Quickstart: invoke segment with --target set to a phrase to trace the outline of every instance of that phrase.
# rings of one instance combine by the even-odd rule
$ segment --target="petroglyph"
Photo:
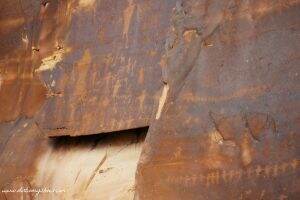
[[[263,113],[242,113],[234,115],[229,116],[225,116],[221,114],[216,114],[212,112],[209,112],[210,121],[211,120],[215,130],[210,134],[211,140],[220,145],[221,145],[225,142],[232,142],[238,146],[240,150],[240,158],[244,166],[248,166],[252,162],[255,150],[253,145],[257,142],[261,142],[262,136],[264,134],[270,134],[270,131],[274,133],[276,132],[276,124],[274,119],[270,115]]]
[[[228,140],[237,139],[239,135],[243,135],[244,133],[249,134],[254,141],[259,141],[262,133],[267,130],[271,130],[272,132],[276,132],[276,123],[274,119],[270,115],[263,113],[248,113],[242,114],[242,113],[230,116],[225,116],[213,113],[214,112],[209,112],[209,116],[215,128],[221,135],[224,140]]]
[[[242,179],[249,179],[251,180],[259,178],[264,178],[262,179],[271,178],[275,178],[281,175],[288,173],[295,173],[295,171],[299,170],[300,160],[298,159],[293,159],[293,160],[285,162],[275,164],[265,165],[264,166],[260,165],[251,166],[245,170],[241,169],[229,170],[218,170],[210,172],[206,174],[181,175],[177,176],[170,176],[166,178],[167,182],[174,184],[180,184],[188,182],[187,184],[192,185],[190,186],[201,184],[207,187],[224,183],[230,183],[242,181]]]
[[[133,0],[131,0],[127,2],[129,3],[128,7],[124,10],[123,15],[124,24],[123,27],[123,35],[127,40],[128,38],[128,34],[130,25],[134,11],[136,7],[136,6],[132,1]]]
[[[186,101],[190,103],[203,103],[216,102],[229,101],[233,99],[246,98],[250,98],[258,97],[264,94],[268,90],[269,86],[267,85],[261,85],[257,86],[246,87],[230,92],[226,95],[210,96],[202,97],[204,96],[198,96],[192,93],[186,93],[182,98]]]
[[[262,132],[268,129],[270,129],[274,132],[276,132],[276,125],[275,121],[272,117],[267,114],[261,113],[249,113],[245,115],[245,124],[254,140],[259,141],[260,141],[260,136]]]

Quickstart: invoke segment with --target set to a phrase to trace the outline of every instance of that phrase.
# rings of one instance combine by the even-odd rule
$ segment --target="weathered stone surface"
[[[143,138],[136,138],[136,130],[117,133],[111,136],[80,138],[49,139],[48,136],[72,135],[73,136],[106,132],[148,126],[150,118],[155,114],[163,83],[161,77],[160,55],[164,50],[165,37],[167,33],[172,6],[165,2],[76,0],[64,1],[53,0],[47,1],[25,0],[0,1],[0,162],[0,199],[94,199],[95,195],[101,199],[132,199],[134,194],[134,177]],[[28,189],[53,189],[64,190],[64,193],[6,193],[1,190],[17,190],[22,187]]]
[[[28,187],[34,188],[67,186],[67,192],[54,197],[45,194],[40,198],[95,199],[95,194],[100,198],[131,199],[134,191],[136,199],[299,199],[300,194],[299,161],[299,122],[300,98],[299,94],[300,0],[281,0],[221,1],[213,0],[157,1],[135,0],[129,1],[71,0],[65,1],[5,0],[0,3],[0,188]],[[133,176],[142,141],[123,132],[116,133],[114,140],[100,136],[91,136],[85,140],[78,138],[49,139],[48,136],[70,135],[74,136],[99,133],[146,126],[150,126],[138,167],[135,187],[133,187]],[[12,199],[21,197],[11,193],[0,197]],[[107,196],[97,188],[108,190]],[[24,194],[22,198],[33,198]]]
[[[300,194],[300,185],[299,118],[300,99],[299,92],[299,60],[300,40],[299,33],[300,5],[299,1],[219,1],[185,1],[178,3],[173,15],[173,25],[169,36],[171,43],[165,57],[165,79],[170,88],[160,118],[155,120],[151,124],[139,165],[137,177],[137,199],[204,199],[298,199]]]
[[[19,116],[32,117],[41,107],[45,99],[46,90],[41,82],[34,74],[32,46],[34,47],[37,30],[37,26],[32,26],[37,23],[36,16],[38,12],[39,3],[34,1],[29,1],[5,0],[0,2],[0,6],[1,10],[0,15],[0,66],[0,122],[6,122],[16,120]]]
[[[3,128],[1,134],[8,132],[11,136],[2,147],[0,157],[0,199],[6,200],[35,199],[49,200],[58,199],[84,199],[88,200],[103,199],[133,199],[135,188],[135,173],[143,142],[147,129],[140,129],[118,132],[110,134],[102,134],[89,136],[73,137],[49,138],[44,136],[37,126],[29,120],[24,119],[13,125],[14,129],[9,129],[7,124],[7,130]],[[35,192],[9,192],[9,190],[24,191],[53,191],[51,192],[41,192],[38,194]]]
[[[41,113],[37,117],[38,124],[50,135],[60,135],[64,134],[79,135],[113,131],[148,126],[155,107],[162,83],[161,78],[161,68],[159,64],[161,53],[164,49],[164,44],[169,18],[170,8],[166,2],[129,1],[79,1],[79,4],[67,4],[71,8],[67,11],[68,19],[62,26],[67,26],[62,42],[58,42],[62,49],[55,52],[50,56],[56,56],[55,67],[48,68],[48,61],[44,59],[41,66],[37,70],[53,95],[46,102]],[[65,9],[57,10],[58,17]]]
[[[92,134],[148,126],[150,118],[155,112],[162,85],[160,60],[164,47],[172,6],[171,2],[127,1],[97,1],[93,0],[67,1],[48,1],[42,2],[27,0],[25,1],[4,2],[0,5],[8,12],[2,14],[1,27],[5,27],[1,32],[1,88],[0,92],[1,108],[0,121],[11,121],[23,116],[28,117],[33,117],[41,129],[50,136],[67,135],[79,135]]]

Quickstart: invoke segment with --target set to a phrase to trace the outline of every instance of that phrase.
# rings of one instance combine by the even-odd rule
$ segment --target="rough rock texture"
[[[3,199],[132,199],[135,192],[135,199],[300,199],[299,159],[300,101],[299,59],[300,45],[300,0],[164,0],[158,1],[136,0],[120,1],[110,0],[1,0],[0,6],[0,189],[57,187],[66,190],[64,194],[35,196],[31,194],[1,194]],[[101,133],[150,126],[138,165],[135,185],[133,180],[143,136],[137,137],[129,133],[137,131],[119,132],[112,135],[88,136],[73,138],[66,137],[52,139],[48,137],[68,135],[75,136]]]
[[[45,134],[52,136],[67,135],[80,135],[100,133],[148,126],[151,117],[156,111],[156,105],[162,88],[160,58],[163,51],[172,7],[165,1],[160,2],[138,1],[97,1],[93,0],[45,1],[28,0],[16,1],[1,1],[1,26],[0,73],[1,81],[0,100],[1,104],[0,123],[15,120],[19,117],[33,117],[36,122]]]
[[[299,34],[300,22],[300,1],[219,1],[214,1],[184,1],[177,4],[172,16],[173,22],[169,36],[170,45],[165,55],[165,81],[169,88],[165,104],[160,117],[152,122],[140,161],[137,177],[137,191],[136,196],[140,199],[188,199],[299,199],[300,195],[300,145],[299,135],[300,125],[299,121],[300,95],[299,62],[300,40]]]
[[[141,148],[142,140],[134,135],[145,134],[143,130],[131,130],[127,132],[118,132],[111,136],[90,136],[86,138],[65,138],[49,139],[48,136],[96,134],[100,133],[148,126],[152,116],[156,114],[158,102],[162,87],[160,58],[164,48],[172,6],[165,2],[130,1],[62,0],[41,1],[33,0],[2,0],[0,4],[0,154],[0,190],[25,188],[34,189],[57,189],[66,191],[58,194],[50,193],[36,195],[32,193],[0,193],[0,199],[96,199],[132,199],[134,194],[134,181],[136,168]],[[162,7],[165,11],[160,13]]]
[[[147,129],[140,129],[118,132],[111,134],[104,134],[89,136],[73,137],[51,138],[43,137],[36,124],[30,124],[28,120],[20,120],[16,128],[12,130],[11,137],[4,148],[1,152],[0,161],[0,200],[15,200],[26,199],[30,200],[37,199],[47,200],[66,199],[80,200],[111,199],[121,200],[126,199],[133,199],[135,190],[135,173],[143,142]],[[46,189],[51,190],[55,190],[55,192],[34,193],[4,192],[8,190],[18,190],[22,188],[30,190]]]

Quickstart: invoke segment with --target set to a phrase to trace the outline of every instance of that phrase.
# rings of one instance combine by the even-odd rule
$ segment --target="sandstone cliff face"
[[[32,188],[47,187],[62,187],[67,191],[57,196],[41,195],[41,199],[132,199],[134,194],[136,199],[299,199],[299,125],[300,95],[299,90],[300,0],[259,0],[247,1],[187,0],[181,1],[165,0],[161,1],[131,0],[126,1],[86,0],[46,1],[24,0],[20,1],[12,0],[0,2],[0,184],[1,188],[28,187]],[[109,132],[150,126],[140,159],[139,155],[144,137],[136,137],[136,131],[145,133],[146,129],[102,135]],[[2,193],[4,199],[20,199],[18,195]],[[48,138],[54,136],[76,136],[98,134],[99,136]],[[136,183],[132,180],[137,166]],[[39,198],[25,194],[24,198]]]
[[[111,135],[74,138],[51,139],[47,136],[79,135],[94,134],[149,126],[150,117],[155,114],[162,83],[161,79],[160,54],[164,49],[165,38],[171,6],[167,2],[157,3],[153,2],[76,0],[64,1],[46,1],[26,0],[24,1],[4,1],[0,2],[1,14],[0,23],[1,27],[0,68],[0,181],[0,189],[38,188],[63,189],[63,193],[38,195],[1,193],[1,197],[5,199],[35,198],[50,199],[92,199],[96,198],[132,199],[134,194],[134,177],[142,144],[144,131],[132,130]],[[164,8],[166,12],[158,13],[160,7]],[[155,11],[159,15],[152,16]]]
[[[172,16],[173,21],[168,38],[172,38],[169,49],[165,52],[166,66],[165,80],[170,87],[161,117],[150,125],[145,147],[141,157],[137,177],[137,194],[140,199],[152,199],[154,195],[160,199],[295,199],[299,198],[299,93],[299,56],[297,56],[300,47],[299,26],[300,12],[299,1],[269,1],[185,1],[177,4]]]
[[[6,106],[1,106],[1,122],[16,120],[19,116],[33,118],[44,133],[51,136],[68,135],[80,135],[114,131],[147,126],[156,106],[162,85],[160,59],[164,49],[165,37],[167,33],[172,5],[167,2],[103,1],[88,0],[74,1],[28,1],[3,2],[2,6],[6,13],[2,14],[2,21],[1,76],[1,102]]]
[[[35,125],[26,125],[27,121],[20,121],[18,125],[12,130],[10,139],[6,144],[1,154],[0,173],[1,176],[0,181],[1,191],[10,190],[18,190],[22,189],[41,191],[40,193],[1,192],[0,199],[8,200],[31,199],[55,200],[58,199],[87,199],[91,200],[98,199],[114,199],[118,200],[129,199],[133,199],[135,190],[135,175],[138,161],[142,147],[146,129],[142,129],[118,132],[110,134],[94,135],[93,136],[52,138],[42,137]],[[47,190],[52,192],[42,192]]]

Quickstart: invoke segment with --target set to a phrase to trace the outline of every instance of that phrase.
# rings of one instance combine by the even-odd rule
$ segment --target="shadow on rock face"
[[[135,187],[135,173],[143,142],[145,138],[148,128],[142,128],[117,132],[98,135],[71,137],[67,136],[51,138],[46,138],[39,140],[31,140],[41,144],[36,146],[34,150],[35,154],[31,153],[23,154],[30,164],[26,166],[33,168],[28,172],[21,168],[15,168],[10,170],[10,179],[1,189],[16,190],[21,188],[32,191],[29,195],[45,199],[94,199],[95,195],[102,199],[106,199],[110,198],[119,199],[126,199],[133,198]],[[15,152],[19,155],[17,146],[24,146],[23,142],[27,140],[15,140],[15,142],[9,141],[6,146],[4,152],[9,151]],[[27,197],[24,192],[18,193],[4,193],[5,198],[13,199],[17,199],[22,197],[26,199]],[[5,160],[4,167],[8,167],[12,164],[16,163],[13,157],[1,158]],[[38,194],[37,195],[37,191],[42,191]]]

